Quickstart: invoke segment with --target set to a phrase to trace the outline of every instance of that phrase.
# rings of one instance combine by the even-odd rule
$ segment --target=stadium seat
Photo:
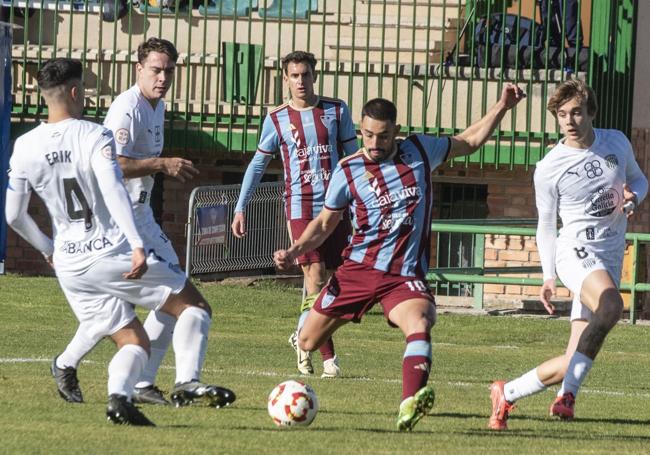
[[[289,19],[295,18],[298,19],[306,19],[310,13],[318,11],[318,0],[274,0],[273,4],[267,8],[259,8],[259,14],[262,18],[267,17]]]
[[[206,8],[202,3],[198,8],[200,13],[207,16],[211,15],[232,16],[249,16],[250,12],[258,6],[258,0],[210,0],[208,5]]]

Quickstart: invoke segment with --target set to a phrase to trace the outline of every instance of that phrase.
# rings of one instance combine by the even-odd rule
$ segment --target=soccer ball
[[[317,398],[313,389],[308,385],[298,381],[292,380],[288,380],[277,385],[270,394],[268,398],[268,412],[274,423],[278,426],[307,426],[311,424],[315,417],[319,407]]]

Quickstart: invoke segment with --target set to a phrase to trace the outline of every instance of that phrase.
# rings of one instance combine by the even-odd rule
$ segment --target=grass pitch
[[[0,277],[1,316],[0,321],[0,453],[89,453],[168,454],[243,453],[374,453],[650,453],[650,326],[619,325],[611,334],[577,400],[575,421],[567,424],[547,417],[555,389],[520,401],[511,418],[509,431],[496,433],[486,429],[490,410],[489,385],[493,379],[512,379],[564,349],[569,329],[567,320],[440,314],[433,335],[433,362],[430,382],[437,394],[432,414],[422,420],[411,434],[397,433],[395,423],[401,388],[401,361],[405,341],[399,331],[388,327],[377,309],[367,315],[361,325],[350,324],[338,331],[335,342],[345,378],[333,380],[320,379],[322,364],[315,354],[316,376],[304,379],[317,391],[321,409],[311,427],[304,429],[276,429],[266,413],[266,397],[278,382],[297,377],[294,354],[286,340],[295,327],[300,295],[297,290],[268,285],[242,287],[199,283],[200,289],[212,304],[215,316],[202,380],[234,388],[239,398],[233,406],[225,409],[142,406],[144,413],[158,425],[155,429],[114,426],[105,421],[107,365],[115,350],[110,341],[102,341],[78,368],[86,404],[74,405],[61,401],[49,372],[50,360],[63,349],[76,330],[75,320],[54,278],[26,278],[13,275]],[[174,381],[173,358],[170,351],[159,374],[158,385],[169,392]]]

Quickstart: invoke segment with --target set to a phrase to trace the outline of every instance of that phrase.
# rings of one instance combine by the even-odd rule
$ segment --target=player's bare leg
[[[606,270],[596,270],[587,276],[583,282],[580,297],[581,302],[592,311],[592,318],[580,336],[575,352],[571,358],[560,391],[561,397],[556,400],[551,407],[550,414],[557,416],[564,420],[571,420],[574,416],[574,405],[578,390],[590,370],[594,360],[601,348],[607,335],[620,319],[623,307],[623,302],[617,287]]]
[[[514,409],[517,400],[540,392],[553,385],[560,383],[565,377],[569,362],[575,351],[579,340],[588,323],[586,320],[576,319],[571,322],[571,331],[568,343],[564,354],[548,360],[517,378],[509,382],[501,381],[494,381],[491,386],[492,413],[489,420],[489,428],[495,430],[506,430],[510,412]]]
[[[301,305],[301,311],[296,332],[291,335],[289,341],[296,351],[297,361],[297,367],[301,374],[313,374],[313,368],[311,352],[301,350],[297,344],[298,334],[302,327],[309,311],[315,302],[322,288],[329,277],[330,273],[327,269],[324,262],[319,262],[301,265],[304,277],[304,283],[306,295]],[[339,362],[334,349],[334,344],[331,337],[325,342],[319,348],[323,361],[323,378],[332,378],[340,376],[341,372]]]

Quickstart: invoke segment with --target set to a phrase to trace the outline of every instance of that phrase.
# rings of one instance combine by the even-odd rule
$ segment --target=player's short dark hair
[[[384,121],[389,120],[393,123],[396,123],[397,115],[397,110],[395,104],[386,99],[380,98],[376,98],[366,102],[362,109],[361,116],[362,120],[366,116],[376,120]]]
[[[309,65],[313,73],[315,74],[315,69],[317,61],[313,53],[308,52],[304,51],[295,51],[290,53],[283,57],[281,61],[283,73],[286,75],[288,70],[289,63],[305,63]]]
[[[170,41],[160,38],[152,37],[138,46],[137,52],[138,62],[142,65],[152,51],[166,54],[173,62],[176,62],[178,58],[178,52],[175,47]]]
[[[47,61],[37,73],[37,81],[38,85],[41,90],[48,90],[60,86],[66,85],[74,80],[82,80],[83,69],[81,62],[78,60],[67,58],[54,58]]]
[[[564,104],[574,98],[578,98],[581,103],[586,101],[587,111],[590,116],[595,116],[598,110],[598,106],[595,93],[591,87],[581,80],[574,79],[570,79],[559,85],[549,100],[547,106],[548,111],[556,117],[558,109]]]

